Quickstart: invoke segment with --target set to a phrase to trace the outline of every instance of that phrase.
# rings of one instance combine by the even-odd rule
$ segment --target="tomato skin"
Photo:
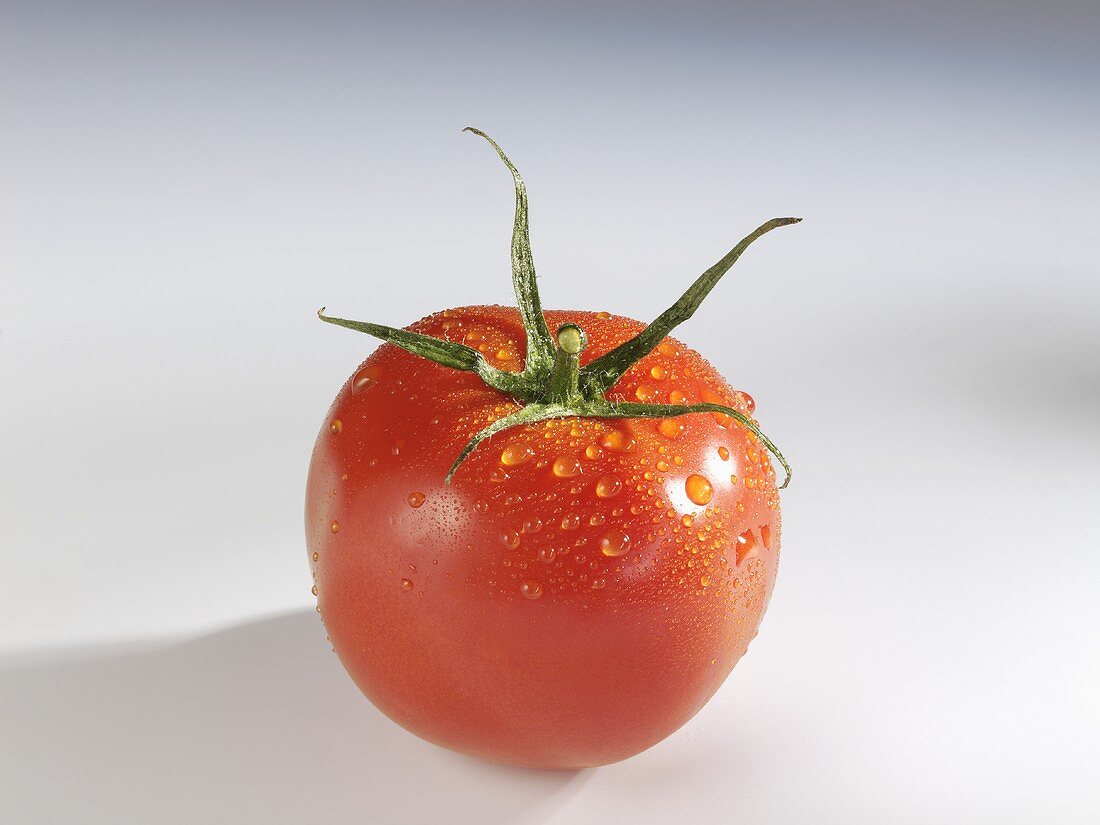
[[[377,349],[339,391],[318,437],[309,472],[306,508],[307,542],[323,621],[338,657],[363,692],[388,716],[428,741],[499,762],[541,768],[580,768],[622,760],[658,742],[689,720],[717,690],[755,635],[774,585],[782,531],[774,471],[763,447],[737,423],[709,413],[662,420],[563,419],[502,432],[470,454],[448,486],[443,480],[454,459],[476,431],[519,406],[469,373],[450,370],[386,344]],[[751,400],[732,390],[702,357],[670,339],[630,369],[608,395],[610,400],[673,402],[717,401],[749,413]],[[501,368],[521,369],[525,335],[514,308],[469,306],[428,317],[409,328],[473,346]],[[601,312],[546,312],[551,330],[570,320],[588,333],[584,364],[637,333],[644,325]]]

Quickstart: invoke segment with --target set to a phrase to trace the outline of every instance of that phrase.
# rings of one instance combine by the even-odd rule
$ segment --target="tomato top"
[[[355,522],[394,524],[402,545],[416,541],[498,548],[480,561],[496,575],[483,578],[493,591],[538,599],[549,593],[564,596],[603,589],[609,575],[647,589],[661,584],[649,577],[662,550],[689,554],[677,564],[659,565],[674,581],[693,570],[701,588],[735,573],[724,565],[727,548],[720,545],[733,524],[747,554],[775,528],[779,501],[774,470],[759,439],[726,414],[703,413],[660,419],[561,418],[522,425],[497,434],[471,453],[446,485],[447,470],[473,433],[519,408],[517,402],[468,373],[449,369],[386,344],[367,359],[344,386],[331,409],[314,458],[315,475],[327,485],[338,479],[327,499],[311,492],[310,499],[329,501],[323,512],[312,514],[316,538],[355,529]],[[712,401],[752,415],[752,397],[732,389],[703,357],[669,337],[625,373],[609,395],[610,400],[679,404]],[[524,330],[516,309],[493,306],[446,310],[415,323],[411,330],[469,345],[503,370],[518,371],[525,355]],[[643,324],[603,312],[546,312],[551,325],[570,320],[586,329],[589,343],[581,364],[594,360],[636,334]],[[571,554],[571,564],[563,569],[562,559]]]

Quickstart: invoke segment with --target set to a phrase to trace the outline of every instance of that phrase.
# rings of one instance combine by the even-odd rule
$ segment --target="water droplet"
[[[318,561],[319,557],[319,552],[315,551],[314,550],[311,557],[314,562]]]
[[[475,510],[478,512],[483,514],[489,512],[489,505],[486,501],[482,500],[478,500],[475,504]]]
[[[597,496],[601,498],[611,498],[617,495],[622,489],[622,484],[620,480],[612,476],[604,476],[598,480],[595,488]]]
[[[700,578],[700,582],[701,586],[706,587],[710,584],[710,578],[708,574],[703,574]]]
[[[520,535],[518,531],[509,529],[501,530],[500,537],[502,544],[511,549],[517,549],[520,543]]]
[[[391,449],[391,453],[395,456],[399,456],[402,450],[406,445],[405,439],[398,439],[394,444]]]
[[[704,389],[701,395],[702,402],[729,406],[726,401],[721,396],[709,389]],[[711,413],[718,425],[724,428],[729,427],[732,420],[731,417],[722,413]]]
[[[592,581],[591,585],[591,589],[597,590],[602,589],[606,586],[606,580],[603,578],[597,578]]]
[[[630,453],[635,451],[637,444],[635,438],[630,433],[619,430],[612,430],[604,435],[601,440],[602,446],[616,452]]]
[[[668,462],[663,459],[659,459],[656,464],[656,467],[659,472],[664,472],[668,470],[670,466]]]
[[[682,435],[686,428],[685,424],[677,418],[667,418],[659,421],[657,425],[657,429],[659,433],[670,440],[674,440],[678,438]]]
[[[330,530],[333,534],[338,533],[339,529],[340,529],[340,525],[338,521],[335,520],[330,523]]]
[[[737,537],[736,544],[736,562],[739,566],[745,559],[756,557],[758,554],[755,537],[751,531],[745,531]]]
[[[318,589],[316,585],[312,585],[311,591],[312,595],[317,596],[318,594]]]
[[[544,547],[539,549],[538,554],[540,561],[548,564],[554,561],[556,554],[556,550],[552,547]]]
[[[526,445],[520,444],[510,444],[504,448],[501,454],[500,460],[503,465],[510,466],[517,466],[527,462],[534,456],[534,451]]]
[[[426,498],[425,494],[418,492],[414,492],[409,494],[407,501],[410,507],[415,508],[419,508],[424,502]]]
[[[694,517],[690,514],[686,514],[681,518],[681,523],[685,528],[689,528],[693,525]]]
[[[528,599],[533,600],[540,598],[543,593],[543,587],[537,580],[529,579],[522,582],[519,587],[520,593]]]
[[[593,514],[588,521],[591,526],[598,526],[603,524],[606,520],[605,516],[601,514]]]
[[[669,397],[670,403],[677,404],[687,404],[687,396],[681,391],[675,390],[671,392]]]
[[[411,591],[414,585],[410,579],[406,578],[402,578],[400,582],[401,588],[405,591]]]
[[[596,318],[603,320],[607,320],[611,318],[611,314],[605,311],[601,311],[596,313]]]
[[[728,449],[724,446],[719,446],[718,451],[719,457],[724,461],[729,460],[730,454]]]
[[[509,479],[509,474],[503,467],[499,466],[490,473],[490,480],[495,483],[501,483]]]
[[[555,460],[553,467],[553,473],[557,476],[563,478],[573,477],[581,473],[581,466],[576,456],[561,456]]]
[[[739,393],[743,398],[749,415],[753,414],[756,406],[753,397],[748,393],[744,391],[739,391]]]
[[[764,546],[770,550],[771,548],[771,542],[770,529],[769,525],[762,525],[759,529]]]
[[[561,519],[561,528],[564,530],[574,530],[578,528],[581,520],[580,517],[574,514],[568,514]]]
[[[380,379],[384,373],[384,368],[379,365],[371,365],[363,368],[356,373],[352,381],[352,393],[356,394],[368,388]]]
[[[602,456],[603,452],[599,446],[595,444],[589,444],[585,450],[585,456],[590,460],[594,460]]]
[[[330,430],[333,434],[337,434],[341,432],[342,428],[342,421],[339,419],[334,419],[330,424]]]
[[[650,373],[651,377],[655,380],[663,380],[666,376],[666,370],[658,365],[651,368]]]
[[[616,557],[624,555],[629,551],[631,542],[630,537],[625,533],[617,529],[611,529],[602,536],[599,541],[600,549],[604,556],[611,557]]]
[[[701,506],[708,504],[711,500],[713,496],[713,488],[708,479],[701,475],[693,474],[688,476],[685,482],[685,490],[688,497],[694,504]]]
[[[656,392],[655,388],[647,384],[641,384],[636,388],[635,393],[636,396],[639,400],[644,402],[649,401],[656,396]]]
[[[523,521],[523,533],[532,534],[539,532],[543,526],[542,520],[538,517],[529,517]]]

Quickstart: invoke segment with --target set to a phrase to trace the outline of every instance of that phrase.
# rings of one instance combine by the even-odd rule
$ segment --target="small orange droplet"
[[[330,531],[334,534],[339,532],[340,526],[339,522],[334,520],[330,525]]]
[[[718,453],[720,457],[723,461],[729,460],[730,454],[728,449],[724,446],[718,446]]]
[[[708,574],[703,574],[700,578],[700,582],[701,586],[706,587],[710,584],[710,578]]]
[[[759,529],[764,546],[770,550],[771,548],[771,544],[770,527],[767,525],[762,525]]]
[[[681,391],[675,390],[671,392],[669,397],[670,403],[677,404],[687,404],[687,396]]]
[[[330,425],[330,430],[333,434],[337,434],[341,432],[342,428],[342,421],[339,419],[334,419]]]
[[[580,517],[574,514],[568,514],[561,519],[561,528],[564,530],[574,530],[578,528],[581,520]]]
[[[554,461],[553,470],[554,475],[563,478],[573,477],[581,473],[581,465],[575,456],[561,456]]]
[[[312,585],[311,591],[312,595],[317,596],[318,594],[318,589],[316,585]]]
[[[711,390],[705,388],[701,395],[703,402],[729,406],[724,398]],[[726,414],[720,413],[712,413],[716,422],[720,427],[727,428],[731,424],[732,418]]]
[[[659,421],[657,425],[657,429],[660,434],[671,440],[674,440],[680,437],[686,429],[685,424],[677,418],[667,418]]]
[[[400,582],[400,587],[405,591],[411,591],[414,585],[411,580],[406,578],[402,578]]]
[[[527,462],[534,456],[533,450],[526,445],[520,444],[510,444],[504,448],[501,454],[500,460],[503,465],[508,466],[517,466]]]
[[[500,537],[502,544],[511,549],[517,549],[520,543],[520,535],[518,531],[510,529],[501,530]]]
[[[319,557],[319,552],[315,551],[314,551],[311,558],[314,562],[318,561]]]
[[[666,340],[659,344],[657,349],[660,354],[667,356],[672,356],[676,354],[676,348],[671,342]]]
[[[635,451],[637,444],[635,438],[630,433],[619,430],[612,430],[604,435],[601,441],[603,447],[616,452],[630,453]]]
[[[622,489],[622,484],[620,480],[612,476],[604,476],[597,481],[596,488],[596,495],[601,498],[611,498],[617,495]]]
[[[688,498],[696,505],[703,506],[709,503],[713,496],[713,488],[708,479],[701,475],[693,474],[688,476],[685,482],[685,488]]]
[[[670,466],[668,462],[663,459],[657,460],[656,467],[659,472],[664,472],[668,470]]]
[[[742,396],[749,415],[753,414],[755,410],[755,402],[752,396],[746,392],[742,391],[738,392]]]
[[[641,384],[635,389],[635,394],[638,399],[642,401],[648,401],[654,398],[656,394],[655,388],[647,384]]]
[[[529,579],[522,582],[519,588],[522,595],[528,599],[533,600],[540,598],[543,593],[543,589],[542,584],[535,580]]]
[[[693,525],[694,519],[691,514],[686,514],[681,518],[681,523],[685,528],[689,528]]]
[[[625,533],[617,529],[613,529],[608,531],[600,538],[599,543],[602,554],[608,557],[616,557],[624,555],[629,551],[631,542],[630,537]]]
[[[407,500],[410,507],[415,508],[419,508],[424,502],[426,498],[425,494],[418,492],[414,492],[409,495]]]
[[[605,311],[601,311],[596,313],[596,317],[601,320],[607,320],[611,318],[610,313]]]
[[[585,456],[590,460],[594,460],[600,457],[603,453],[602,449],[597,444],[589,444],[585,450]]]
[[[666,376],[666,371],[661,365],[657,365],[651,368],[650,373],[651,377],[655,380],[663,380]]]
[[[755,537],[751,531],[746,531],[739,535],[736,541],[736,562],[739,566],[745,559],[756,557],[758,554]]]
[[[352,381],[352,393],[356,394],[368,388],[380,379],[384,373],[384,368],[379,365],[372,365],[363,368],[356,373]]]

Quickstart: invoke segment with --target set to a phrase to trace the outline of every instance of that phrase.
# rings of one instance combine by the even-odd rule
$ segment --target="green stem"
[[[529,376],[544,376],[551,368],[554,350],[553,341],[542,310],[530,242],[528,219],[528,199],[525,185],[517,169],[500,147],[489,135],[473,127],[463,129],[483,138],[492,146],[511,173],[514,181],[516,202],[514,224],[511,245],[511,257],[514,289],[518,307],[527,338],[527,351],[524,373]]]
[[[450,368],[477,373],[488,386],[524,400],[532,399],[535,394],[529,382],[525,381],[523,376],[498,369],[489,364],[479,352],[464,345],[405,330],[367,322],[344,319],[325,315],[323,307],[317,314],[320,319],[328,323],[368,334],[395,345],[413,354]]]
[[[756,436],[777,459],[785,471],[785,477],[779,489],[785,489],[790,481],[792,470],[788,462],[775,444],[759,427],[752,419],[734,408],[714,403],[701,403],[688,405],[631,403],[625,402],[610,402],[601,410],[587,413],[589,417],[619,418],[666,418],[698,413],[720,413],[735,419]]]
[[[557,335],[558,348],[555,353],[553,366],[546,395],[547,402],[565,405],[576,405],[584,400],[579,389],[579,356],[586,346],[587,340],[581,328],[573,324],[567,324],[559,328]]]
[[[637,335],[589,364],[582,371],[582,383],[594,394],[602,394],[611,388],[630,367],[650,352],[678,325],[689,319],[725,273],[729,270],[749,245],[758,238],[776,228],[800,222],[802,218],[777,218],[766,222],[743,239],[717,263],[702,274],[684,293],[680,298]]]

